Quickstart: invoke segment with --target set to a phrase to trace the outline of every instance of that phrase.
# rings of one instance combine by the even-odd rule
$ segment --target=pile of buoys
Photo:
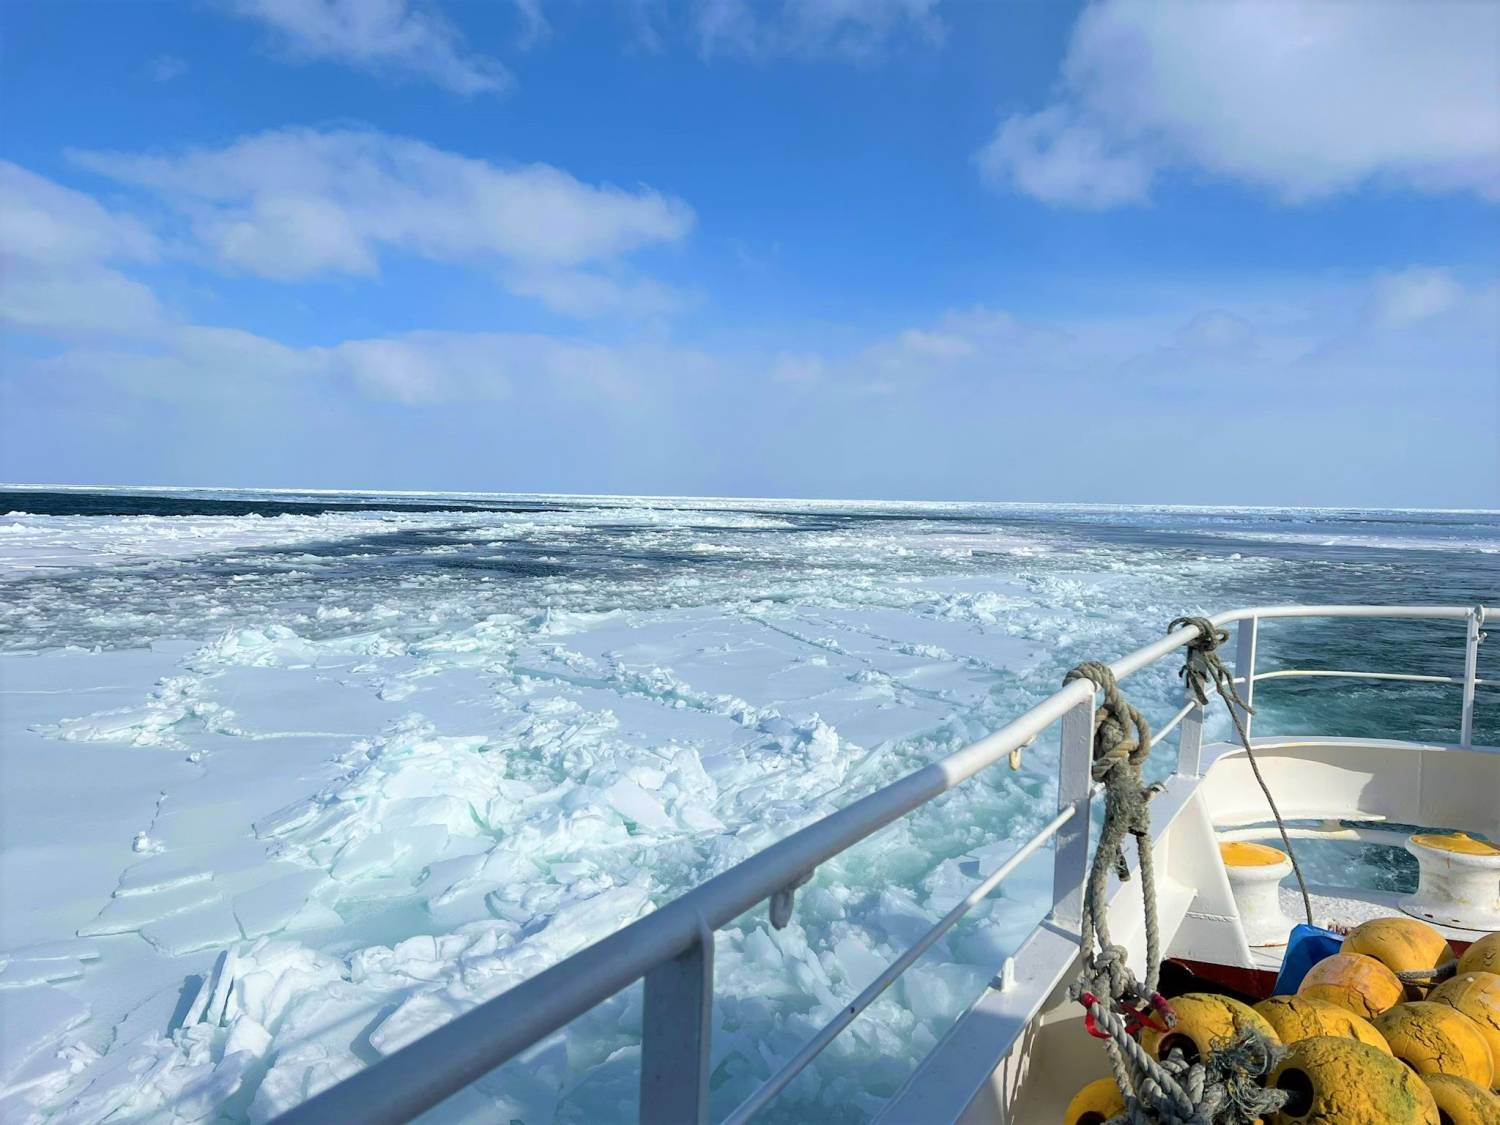
[[[1197,1061],[1251,1028],[1287,1052],[1265,1081],[1289,1094],[1284,1109],[1265,1117],[1265,1125],[1377,1125],[1500,1125],[1500,932],[1482,937],[1458,956],[1438,929],[1413,918],[1399,917],[1368,921],[1349,932],[1340,950],[1311,966],[1294,996],[1276,996],[1252,1005],[1208,993],[1188,993],[1171,1000],[1177,1019],[1170,1032],[1144,1027],[1139,1042],[1154,1057]],[[1067,1107],[1063,1125],[1101,1125],[1124,1111],[1125,1101],[1109,1078],[1086,1085]]]

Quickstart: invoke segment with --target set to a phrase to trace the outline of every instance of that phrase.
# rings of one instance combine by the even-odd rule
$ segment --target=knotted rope
[[[1168,1031],[1176,1020],[1170,1005],[1158,991],[1161,957],[1148,805],[1157,788],[1145,786],[1140,770],[1151,749],[1150,724],[1122,695],[1111,668],[1099,662],[1084,662],[1069,672],[1064,681],[1089,680],[1104,696],[1095,710],[1091,775],[1105,787],[1104,822],[1086,882],[1080,923],[1083,966],[1070,994],[1087,1009],[1090,1032],[1104,1040],[1114,1078],[1126,1099],[1127,1112],[1114,1120],[1132,1125],[1201,1125],[1248,1122],[1283,1105],[1286,1094],[1260,1085],[1276,1060],[1277,1048],[1251,1031],[1199,1061],[1187,1062],[1175,1051],[1163,1062],[1151,1057],[1133,1035],[1142,1025]],[[1123,882],[1130,879],[1124,849],[1126,836],[1134,836],[1140,873],[1146,936],[1146,979],[1138,982],[1127,966],[1127,950],[1111,941],[1107,916],[1108,877],[1112,869]]]
[[[1192,627],[1198,629],[1198,636],[1187,644],[1187,658],[1179,674],[1199,706],[1206,706],[1209,701],[1208,691],[1210,686],[1224,702],[1255,777],[1267,801],[1293,869],[1303,903],[1307,925],[1314,925],[1312,908],[1306,882],[1281,815],[1269,787],[1262,774],[1241,716],[1255,713],[1235,689],[1233,676],[1217,653],[1219,646],[1228,640],[1228,632],[1218,628],[1204,616],[1177,617],[1167,626],[1169,634],[1180,628]]]

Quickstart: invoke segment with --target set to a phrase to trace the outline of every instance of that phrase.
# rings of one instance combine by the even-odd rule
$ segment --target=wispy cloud
[[[98,334],[134,334],[155,332],[163,322],[163,313],[151,289],[114,268],[117,264],[155,261],[160,250],[156,236],[137,220],[110,212],[88,195],[67,189],[13,164],[0,161],[0,323],[17,332],[31,332],[72,339]]]
[[[1164,5],[1153,0],[1099,0],[1079,16],[1063,63],[1061,98],[1038,112],[1009,114],[977,157],[988,181],[1053,204],[1097,208],[1142,202],[1162,169],[1184,166],[1248,182],[1292,203],[1318,199],[1368,183],[1424,192],[1464,191],[1500,200],[1500,6],[1462,0],[1421,4],[1290,3],[1285,0],[1226,0],[1209,4]]]
[[[154,81],[163,83],[172,81],[186,73],[189,68],[188,63],[183,59],[173,54],[161,54],[154,57],[148,65],[148,73]]]
[[[1456,400],[1481,419],[1497,408],[1493,361],[1500,350],[1500,285],[1429,264],[1345,282],[1284,279],[1268,286],[1163,290],[1106,310],[1043,319],[980,305],[901,325],[848,349],[698,348],[661,336],[417,330],[298,345],[226,325],[200,324],[156,295],[135,271],[160,268],[161,240],[138,221],[13,165],[0,166],[0,307],[14,335],[45,337],[55,344],[11,351],[4,366],[4,434],[37,455],[29,426],[66,445],[82,413],[150,417],[163,450],[148,464],[174,464],[173,441],[192,442],[197,472],[240,481],[245,459],[268,445],[300,466],[327,465],[331,427],[359,434],[336,446],[337,457],[380,480],[425,479],[433,464],[451,464],[499,482],[556,471],[548,486],[909,495],[1083,495],[1104,499],[1161,496],[1229,501],[1275,495],[1315,502],[1492,502],[1499,484],[1491,446],[1483,442],[1413,444],[1403,435],[1447,423]],[[1184,430],[1201,443],[1251,430],[1277,434],[1275,462],[1233,481],[1182,481],[1181,445],[1141,437]],[[139,443],[138,432],[91,427],[85,464],[105,456],[97,442]],[[463,433],[462,441],[412,440],[414,416],[432,433]],[[1417,457],[1455,486],[1446,494],[1412,464]],[[27,476],[40,464],[0,449]],[[138,456],[134,445],[121,444],[114,455]]]
[[[728,53],[760,58],[777,55],[810,56],[841,56],[859,59],[873,58],[903,38],[928,45],[941,42],[946,29],[937,12],[940,0],[775,0],[769,2],[750,0],[699,0],[692,17],[699,50],[706,56]]]
[[[229,0],[230,10],[271,30],[278,45],[294,58],[333,61],[393,77],[428,79],[464,96],[500,92],[511,86],[511,74],[498,59],[469,51],[462,35],[434,6],[401,0]],[[535,3],[522,3],[522,12],[539,17],[541,12]],[[536,34],[541,25],[534,22],[530,25]]]
[[[667,295],[662,287],[630,275],[621,263],[638,249],[682,240],[695,224],[693,210],[680,199],[643,187],[632,190],[585,183],[552,165],[507,166],[444,151],[422,142],[371,131],[288,129],[259,134],[218,149],[200,149],[164,156],[93,152],[72,154],[81,165],[158,196],[184,218],[191,235],[208,259],[227,269],[288,281],[338,274],[373,276],[387,250],[438,261],[494,268],[510,290],[571,316],[634,310],[660,311]]]

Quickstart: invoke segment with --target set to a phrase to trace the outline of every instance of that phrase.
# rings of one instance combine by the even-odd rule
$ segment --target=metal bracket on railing
[[[1023,751],[1035,745],[1038,736],[1034,735],[1010,751],[1008,758],[1009,768],[1013,771],[1019,771],[1022,766],[1022,757]]]
[[[1000,973],[991,980],[989,987],[994,990],[1003,992],[1014,986],[1016,981],[1015,972],[1015,957],[1007,956],[1002,965]]]
[[[807,871],[773,894],[769,901],[770,920],[773,927],[778,930],[784,929],[790,922],[794,906],[796,890],[809,882],[815,872],[815,868]]]

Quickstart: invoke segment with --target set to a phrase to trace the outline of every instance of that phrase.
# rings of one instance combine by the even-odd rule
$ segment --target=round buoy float
[[[1318,1036],[1339,1036],[1354,1039],[1387,1054],[1392,1053],[1384,1038],[1369,1021],[1338,1005],[1307,996],[1276,996],[1253,1005],[1254,1010],[1270,1023],[1283,1045]]]
[[[1458,972],[1463,973],[1484,971],[1500,974],[1500,932],[1488,934],[1472,943],[1459,958]]]
[[[1429,924],[1410,917],[1387,917],[1364,922],[1350,931],[1343,943],[1342,952],[1367,955],[1374,958],[1396,973],[1433,969],[1454,959],[1454,951],[1442,934]],[[1405,998],[1411,1000],[1420,999],[1426,988],[1407,984]]]
[[[1309,969],[1298,989],[1298,994],[1338,1005],[1365,1019],[1371,1019],[1399,1003],[1404,996],[1404,986],[1391,970],[1374,958],[1363,954],[1342,952],[1323,959]]]
[[[1466,1016],[1476,1025],[1489,1046],[1496,1073],[1495,1078],[1500,1080],[1500,975],[1489,972],[1469,972],[1460,974],[1434,988],[1429,994],[1428,1001],[1445,1004]]]
[[[1443,1125],[1500,1125],[1500,1098],[1466,1079],[1450,1075],[1424,1075],[1422,1079],[1434,1097]]]
[[[1148,1027],[1141,1032],[1141,1044],[1154,1058],[1166,1058],[1173,1049],[1181,1050],[1185,1061],[1192,1062],[1207,1056],[1215,1047],[1228,1042],[1246,1028],[1256,1030],[1274,1043],[1280,1042],[1274,1027],[1250,1006],[1228,997],[1205,993],[1187,993],[1171,1000],[1178,1021],[1169,1031],[1163,1032]]]
[[[1465,1078],[1487,1088],[1494,1078],[1493,1061],[1484,1035],[1469,1017],[1444,1004],[1426,1001],[1400,1003],[1372,1021],[1386,1039],[1394,1056],[1420,1074],[1442,1073]]]
[[[1066,1108],[1063,1119],[1064,1125],[1100,1125],[1124,1111],[1126,1103],[1113,1078],[1104,1078],[1088,1083],[1075,1095]]]
[[[1301,1040],[1291,1045],[1287,1056],[1271,1074],[1268,1085],[1286,1091],[1290,1097],[1282,1109],[1268,1116],[1267,1125],[1291,1125],[1298,1122],[1325,1125],[1440,1125],[1440,1116],[1434,1096],[1416,1074],[1394,1058],[1354,1039],[1323,1036]]]

